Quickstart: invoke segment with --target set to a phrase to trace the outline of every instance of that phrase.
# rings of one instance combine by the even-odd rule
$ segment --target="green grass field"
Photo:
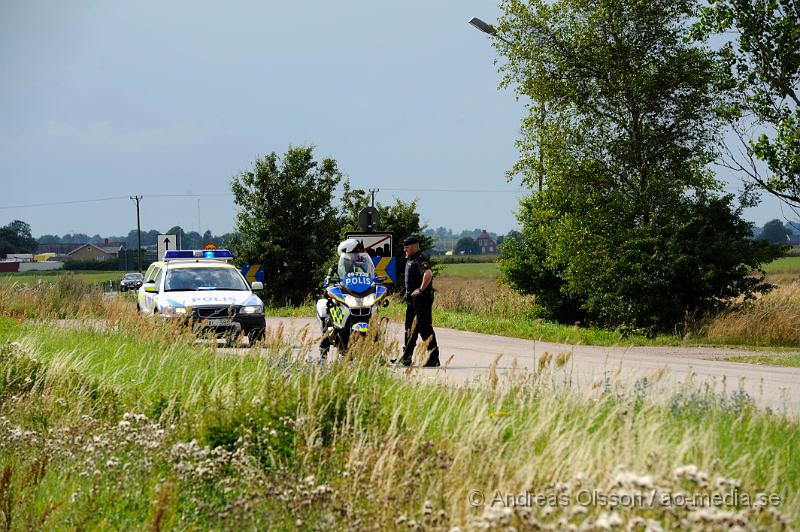
[[[0,283],[8,283],[15,282],[19,284],[34,284],[39,281],[54,281],[61,275],[68,275],[73,276],[87,283],[98,283],[110,281],[119,281],[125,273],[120,271],[73,271],[55,270],[57,271],[23,272],[8,273],[6,272],[0,273]]]
[[[382,529],[566,529],[608,529],[610,519],[621,529],[688,529],[712,522],[712,529],[790,529],[800,524],[800,425],[781,413],[756,411],[749,397],[735,390],[723,396],[687,386],[667,396],[645,378],[631,391],[607,378],[594,388],[579,392],[552,370],[569,362],[564,356],[541,361],[537,372],[502,384],[491,369],[483,382],[463,389],[431,384],[380,364],[380,346],[364,343],[349,362],[322,366],[291,359],[292,346],[279,338],[267,338],[263,353],[226,354],[161,323],[139,317],[117,298],[105,298],[100,308],[69,302],[84,313],[68,327],[53,327],[48,321],[62,302],[21,309],[27,302],[0,300],[0,508],[7,529]],[[587,497],[590,492],[606,498],[655,490],[668,499],[685,493],[707,498],[735,490],[753,497],[762,492],[774,497],[768,511],[745,506],[694,508],[683,505],[606,506]],[[496,500],[527,492],[561,497],[558,504],[490,504]],[[110,320],[106,330],[97,330],[92,324],[99,315]],[[29,320],[7,318],[23,311]]]
[[[796,257],[784,257],[776,260],[764,266],[765,271],[770,274],[800,274],[800,256]]]
[[[485,278],[497,278],[500,272],[497,263],[491,262],[489,263],[475,263],[453,264],[443,264],[439,266],[439,275],[445,277]]]

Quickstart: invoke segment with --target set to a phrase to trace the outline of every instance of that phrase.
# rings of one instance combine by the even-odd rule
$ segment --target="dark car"
[[[137,289],[142,286],[143,282],[143,275],[140,273],[126,273],[120,282],[120,291],[124,292],[128,290],[133,290]]]

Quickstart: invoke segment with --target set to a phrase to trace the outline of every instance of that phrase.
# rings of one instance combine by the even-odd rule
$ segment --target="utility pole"
[[[379,189],[375,188],[377,189],[369,189],[369,191],[371,195],[371,206],[374,207],[375,205],[375,194],[381,190]]]
[[[130,196],[130,198],[136,202],[137,224],[137,236],[138,240],[137,253],[138,260],[137,258],[138,271],[141,273],[142,269],[141,248],[141,237],[140,214],[140,207],[139,209],[140,200],[144,197],[140,195]]]

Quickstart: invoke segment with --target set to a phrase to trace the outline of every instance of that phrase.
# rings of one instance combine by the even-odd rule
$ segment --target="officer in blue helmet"
[[[416,344],[420,335],[427,346],[428,356],[422,367],[440,367],[439,350],[432,324],[432,306],[434,299],[434,295],[432,283],[433,277],[430,260],[420,249],[420,241],[416,234],[408,237],[403,241],[404,251],[406,256],[405,275],[405,291],[407,304],[405,322],[405,347],[400,362],[405,366],[411,365]]]

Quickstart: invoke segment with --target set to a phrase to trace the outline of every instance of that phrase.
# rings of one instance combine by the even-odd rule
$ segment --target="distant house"
[[[788,236],[788,243],[791,245],[800,245],[800,233],[793,233],[789,235]]]
[[[48,253],[54,253],[57,255],[64,256],[84,245],[79,243],[54,243],[40,242],[37,246],[37,254]]]
[[[483,230],[479,236],[475,240],[480,249],[480,254],[497,254],[497,245],[494,239],[484,230]]]
[[[123,245],[119,243],[109,243],[107,242],[103,245],[85,244],[70,252],[66,255],[65,260],[72,261],[98,261],[117,260],[122,249]]]

